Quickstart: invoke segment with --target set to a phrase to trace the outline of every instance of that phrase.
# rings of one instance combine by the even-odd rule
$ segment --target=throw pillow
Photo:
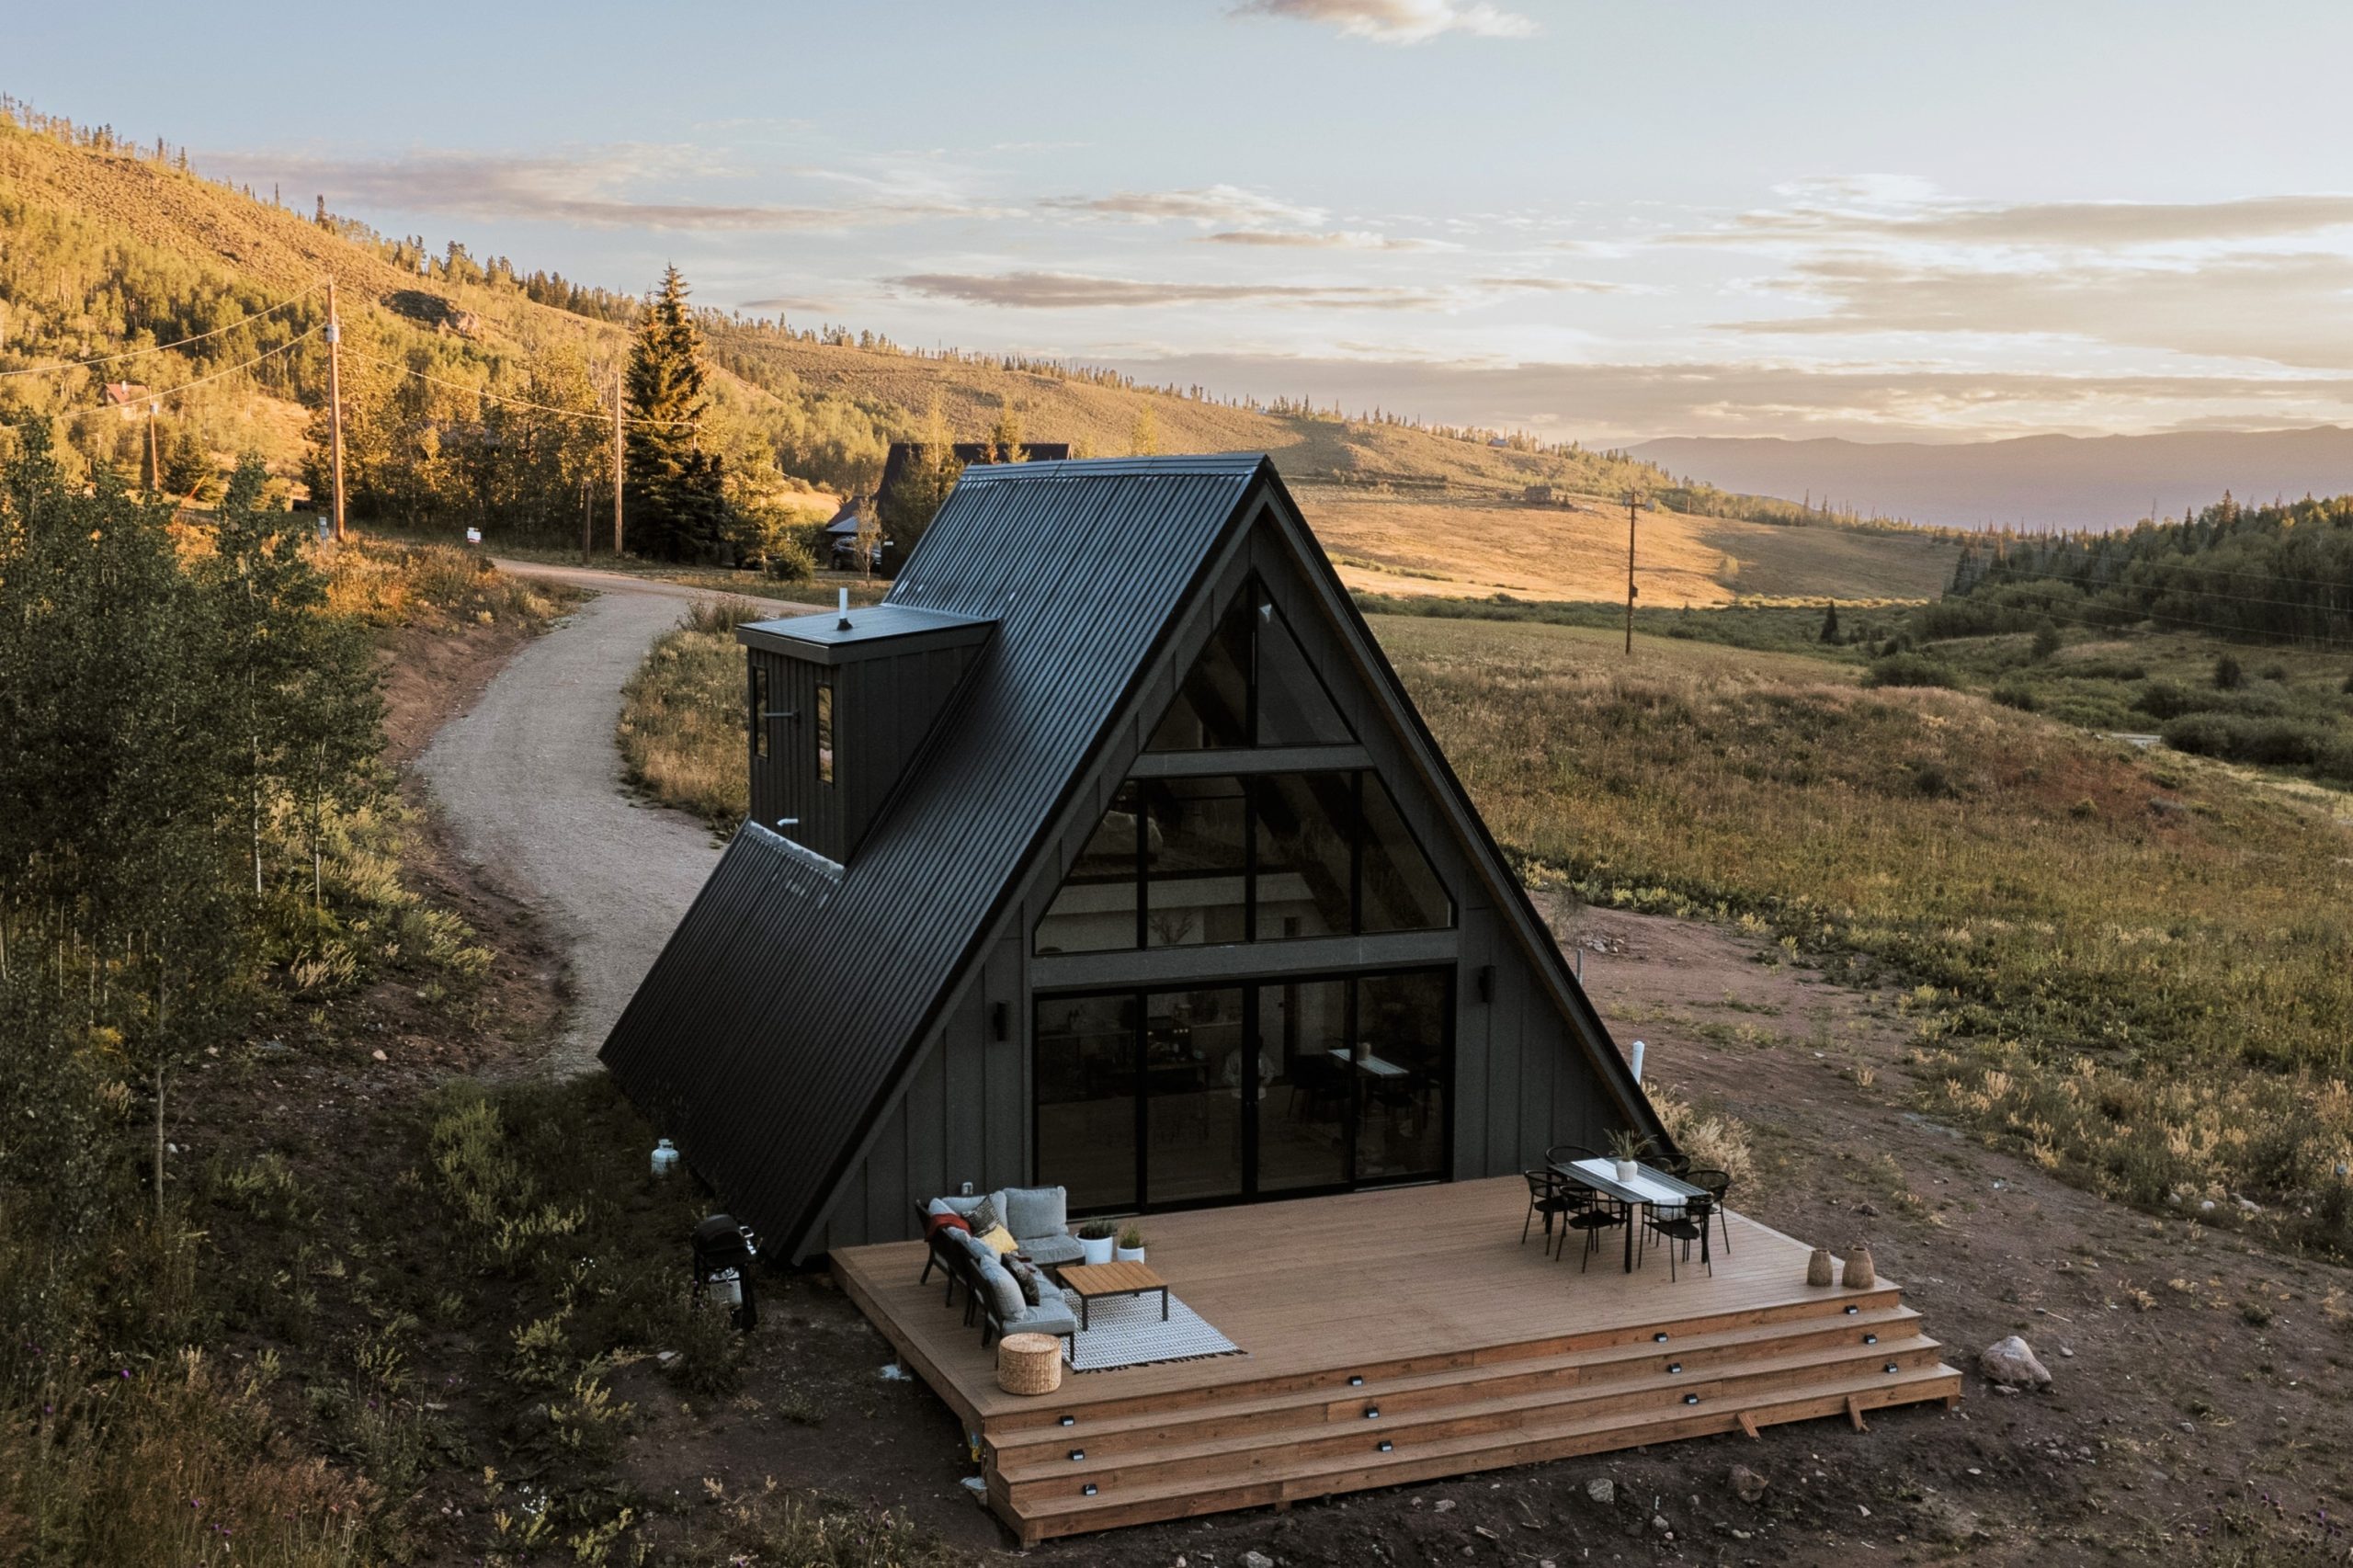
[[[1002,1266],[992,1262],[980,1265],[979,1276],[993,1310],[1002,1324],[1020,1318],[1026,1304],[1019,1286]]]
[[[986,1197],[979,1199],[964,1213],[975,1234],[984,1234],[991,1229],[1004,1223],[1005,1220],[997,1205]]]
[[[1038,1306],[1043,1298],[1044,1283],[1038,1268],[1009,1256],[1006,1261],[1008,1271],[1012,1273],[1021,1290],[1025,1301],[1030,1306]]]
[[[1009,1254],[1017,1250],[1019,1244],[1016,1237],[1000,1224],[978,1233],[978,1240],[1000,1255]]]
[[[1014,1188],[1006,1190],[1005,1221],[1017,1237],[1052,1236],[1065,1233],[1067,1220],[1066,1190],[1060,1187],[1029,1188]]]

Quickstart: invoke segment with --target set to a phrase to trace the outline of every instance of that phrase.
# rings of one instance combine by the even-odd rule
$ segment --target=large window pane
[[[1445,1122],[1450,1082],[1449,977],[1442,971],[1370,977],[1358,983],[1355,1047],[1348,1052],[1357,1079],[1358,1111],[1356,1138],[1356,1179],[1364,1182],[1443,1175]]]
[[[1350,930],[1351,850],[1355,779],[1350,773],[1265,776],[1253,781],[1256,824],[1256,939],[1267,940],[1347,934]]]
[[[1362,799],[1365,827],[1361,876],[1363,906],[1361,930],[1374,932],[1446,928],[1453,925],[1453,907],[1449,896],[1401,816],[1388,790],[1376,775],[1364,775]]]
[[[1256,674],[1256,744],[1264,745],[1347,744],[1355,738],[1279,610],[1267,602],[1258,615]]]
[[[1072,1208],[1083,1210],[1132,1208],[1136,1203],[1136,1000],[1125,995],[1049,999],[1039,1002],[1036,1016],[1037,1176],[1040,1184],[1066,1186]]]
[[[1249,672],[1251,665],[1251,596],[1245,595],[1221,621],[1149,740],[1148,751],[1184,751],[1241,747],[1250,744]]]
[[[1347,984],[1340,980],[1261,985],[1257,994],[1257,1018],[1264,1084],[1259,1103],[1257,1188],[1263,1193],[1345,1185],[1348,1178],[1347,1141],[1353,1112],[1351,1069],[1346,1058]]]
[[[1146,843],[1146,946],[1157,948],[1241,942],[1245,938],[1247,838],[1245,797],[1241,781],[1233,776],[1146,781],[1143,790]]]
[[[1146,1202],[1158,1207],[1237,1197],[1245,1190],[1243,1122],[1254,1082],[1244,1033],[1243,992],[1230,988],[1150,994],[1147,998],[1143,1075],[1147,1100]]]
[[[1139,820],[1137,785],[1122,785],[1034,933],[1036,952],[1084,952],[1131,949],[1137,946]]]

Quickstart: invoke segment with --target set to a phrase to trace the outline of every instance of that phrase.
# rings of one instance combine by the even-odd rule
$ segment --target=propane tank
[[[678,1163],[679,1155],[671,1140],[661,1137],[652,1152],[650,1159],[652,1176],[657,1178],[665,1177],[671,1174]]]

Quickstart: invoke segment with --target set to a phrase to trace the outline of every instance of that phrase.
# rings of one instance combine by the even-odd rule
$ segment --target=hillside
[[[1731,490],[1834,499],[1839,506],[1901,515],[1920,523],[1953,528],[2118,528],[2152,516],[2175,516],[2228,492],[2248,501],[2353,492],[2353,428],[2320,426],[2302,430],[2189,432],[2095,437],[2044,436],[1959,444],[1681,437],[1640,444],[1631,454]]]
[[[213,334],[184,348],[54,374],[0,376],[0,419],[44,415],[84,459],[137,475],[147,461],[145,422],[108,416],[100,382],[125,379],[168,392],[160,441],[187,474],[250,449],[291,481],[303,478],[306,426],[324,397],[323,277],[336,278],[346,330],[346,410],[356,517],[435,531],[478,525],[517,541],[572,540],[604,481],[602,392],[626,347],[623,300],[450,247],[438,254],[345,220],[304,215],[189,172],[179,159],[56,122],[38,130],[0,122],[2,372]],[[1659,469],[1618,454],[1497,440],[1401,423],[1220,402],[1209,392],[1143,389],[1102,373],[962,354],[920,355],[706,313],[718,404],[708,435],[738,476],[739,500],[788,527],[834,496],[870,488],[888,442],[918,435],[935,401],[953,435],[976,437],[1010,415],[1029,435],[1102,456],[1129,452],[1144,429],[1159,451],[1264,449],[1274,456],[1353,581],[1388,593],[1610,598],[1623,594],[1620,494],[1635,486],[1687,509],[1646,516],[1641,581],[1650,603],[1714,605],[1745,596],[1912,598],[1936,592],[1950,569],[1950,544],[1905,531],[1790,525],[1796,509],[1772,500],[1681,490]],[[595,315],[540,301],[590,298]],[[1552,504],[1524,501],[1540,485]]]

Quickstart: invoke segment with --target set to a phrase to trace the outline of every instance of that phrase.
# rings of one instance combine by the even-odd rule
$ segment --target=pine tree
[[[627,542],[631,550],[673,560],[703,560],[717,556],[725,529],[726,515],[720,463],[699,445],[699,422],[710,407],[701,341],[687,302],[688,289],[676,267],[669,267],[645,311],[634,345],[627,379],[628,409],[633,420],[626,433],[624,498]]]
[[[961,476],[961,468],[938,401],[935,395],[929,406],[924,433],[887,494],[881,498],[881,520],[886,532],[884,564],[887,574],[894,574],[920,538]]]
[[[1843,642],[1836,601],[1829,602],[1819,635],[1819,641],[1825,645],[1838,645]]]

